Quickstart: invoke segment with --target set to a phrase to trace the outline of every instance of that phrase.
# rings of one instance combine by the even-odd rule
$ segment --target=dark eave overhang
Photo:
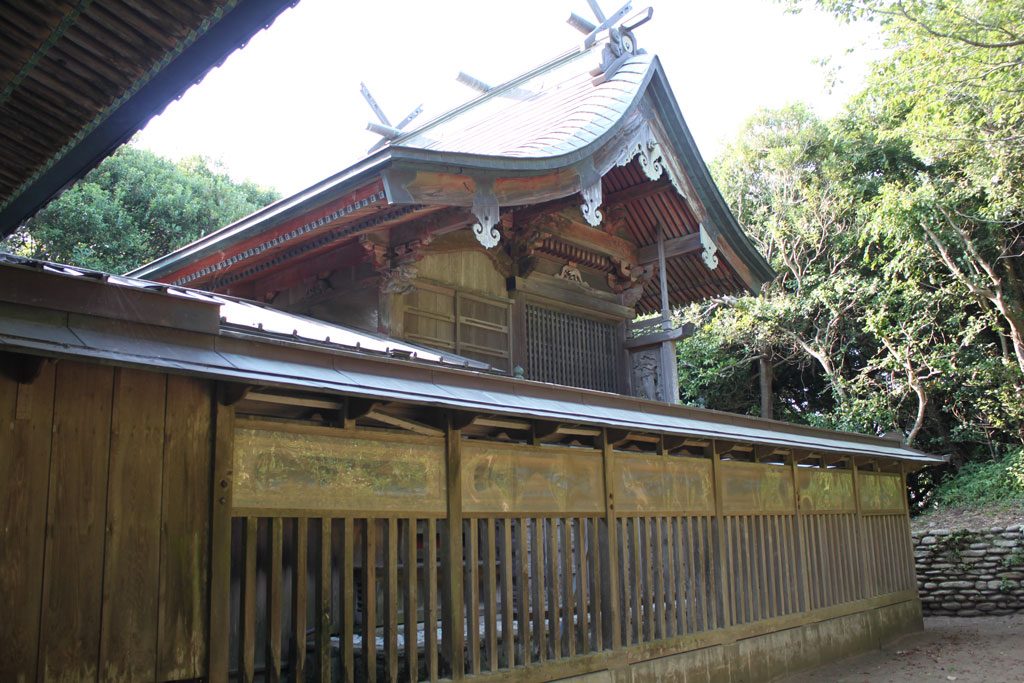
[[[133,84],[125,89],[126,94],[104,111],[97,111],[94,121],[80,130],[77,137],[65,141],[65,146],[55,151],[34,177],[24,178],[24,184],[0,207],[0,236],[8,235],[74,182],[79,179],[138,131],[152,118],[238,48],[243,47],[254,34],[270,25],[285,8],[295,5],[298,0],[240,0],[178,54],[164,64],[154,64],[152,68],[157,71],[142,82]]]

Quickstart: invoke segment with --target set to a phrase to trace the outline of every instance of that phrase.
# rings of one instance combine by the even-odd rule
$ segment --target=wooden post
[[[858,567],[858,576],[857,597],[862,599],[870,597],[874,594],[868,592],[868,568],[866,564],[866,555],[864,544],[863,522],[859,492],[859,485],[858,470],[855,457],[850,456],[850,464],[855,512],[855,544]]]
[[[662,397],[665,402],[672,404],[679,404],[679,396],[678,373],[674,341],[665,341],[659,344],[661,387]],[[664,241],[664,232],[662,227],[659,223],[657,245],[662,325],[662,329],[666,331],[672,329],[671,313],[667,281],[666,259]]]
[[[213,490],[211,510],[211,542],[210,631],[208,672],[210,683],[227,683],[229,670],[229,651],[231,576],[231,527],[234,418],[234,408],[217,401],[214,406],[215,431],[214,452]]]
[[[611,646],[615,651],[621,647],[621,621],[619,595],[618,547],[614,492],[614,453],[607,434],[607,430],[603,430],[597,440],[602,451],[605,498],[605,515],[606,527],[605,560],[607,564],[603,562],[602,573],[606,580],[601,585],[601,603],[604,610],[601,616],[604,633],[611,633]],[[598,643],[598,649],[603,649],[603,643]]]
[[[463,617],[465,613],[463,595],[463,548],[462,529],[463,525],[461,471],[461,430],[455,428],[451,414],[447,417],[446,434],[447,523],[443,541],[442,571],[444,575],[442,586],[444,596],[442,620],[443,648],[444,654],[451,668],[451,678],[457,681],[465,677]]]
[[[721,622],[717,627],[724,628],[731,626],[734,621],[731,585],[729,574],[729,563],[731,558],[727,557],[726,543],[725,516],[723,510],[723,487],[721,461],[718,442],[712,440],[712,466],[714,486],[714,496],[720,581],[718,587],[722,602]]]
[[[798,577],[800,581],[798,588],[802,593],[802,600],[798,601],[798,605],[805,613],[811,609],[810,601],[809,580],[807,562],[806,541],[804,537],[800,506],[800,489],[796,453],[790,453],[787,457],[787,464],[791,467],[794,495],[794,515],[797,541],[796,554],[800,568]]]

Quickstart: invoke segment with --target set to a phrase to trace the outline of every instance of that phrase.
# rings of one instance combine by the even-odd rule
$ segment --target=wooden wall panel
[[[235,452],[233,474],[233,507],[246,509],[332,512],[365,511],[414,512],[442,516],[446,508],[444,469],[444,441],[438,438],[398,437],[360,430],[329,434],[314,429],[304,433],[275,429],[271,423],[262,428],[251,428],[240,422],[235,434]]]
[[[107,537],[105,557],[102,623],[99,666],[101,680],[151,680],[155,677],[160,553],[160,527],[166,375],[120,368],[115,371],[111,428],[109,478],[107,497]]]
[[[859,471],[858,476],[859,484],[858,491],[862,512],[904,512],[906,503],[904,486],[901,475],[888,473],[878,473]]]
[[[746,514],[789,513],[793,511],[795,504],[793,479],[788,468],[775,465],[728,461],[722,463],[722,506],[725,514]]]
[[[20,385],[0,374],[0,520],[0,601],[4,614],[0,621],[0,681],[31,681],[36,679],[39,627],[39,606],[41,597],[44,553],[44,539],[49,471],[55,364],[49,361],[33,383]]]
[[[595,514],[603,512],[602,465],[599,451],[593,450],[524,446],[465,442],[462,447],[462,472],[463,512],[470,514],[503,513],[566,513]]]
[[[713,495],[712,468],[710,460],[705,459],[628,454],[622,453],[615,458],[615,485],[618,498],[618,510],[623,513],[630,512],[652,513],[656,512],[698,514],[713,514],[715,509]]]
[[[101,598],[113,368],[63,361],[57,364],[48,506],[40,637],[39,672],[41,680],[83,680],[96,677],[101,615]]]
[[[167,380],[167,400],[163,457],[162,526],[160,553],[159,616],[157,677],[171,680],[205,677],[207,657],[207,618],[209,563],[209,526],[212,459],[210,383],[192,378],[169,376]]]
[[[854,497],[853,476],[850,470],[810,468],[799,468],[798,473],[800,504],[801,511],[806,512],[832,511],[837,512],[856,512],[856,503]]]

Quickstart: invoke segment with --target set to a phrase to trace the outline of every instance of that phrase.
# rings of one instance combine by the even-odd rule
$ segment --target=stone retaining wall
[[[977,531],[938,529],[912,532],[919,591],[924,615],[978,616],[987,615],[1003,615],[1024,611],[1024,525]]]

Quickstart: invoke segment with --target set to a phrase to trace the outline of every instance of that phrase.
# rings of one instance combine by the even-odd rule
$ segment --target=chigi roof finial
[[[650,20],[653,15],[653,9],[648,7],[631,16],[628,20],[622,21],[632,9],[632,2],[627,2],[610,15],[606,15],[596,0],[586,0],[595,18],[597,23],[592,22],[572,12],[567,22],[586,36],[583,43],[584,50],[592,47],[602,32],[608,30],[609,41],[602,53],[602,63],[593,75],[600,81],[606,80],[631,56],[641,52],[638,48],[634,32],[636,28]]]
[[[370,148],[370,153],[402,134],[404,128],[422,112],[423,108],[422,104],[418,106],[403,119],[397,126],[393,126],[365,84],[361,83],[361,93],[380,123],[368,122],[367,129],[381,136],[383,138]]]

